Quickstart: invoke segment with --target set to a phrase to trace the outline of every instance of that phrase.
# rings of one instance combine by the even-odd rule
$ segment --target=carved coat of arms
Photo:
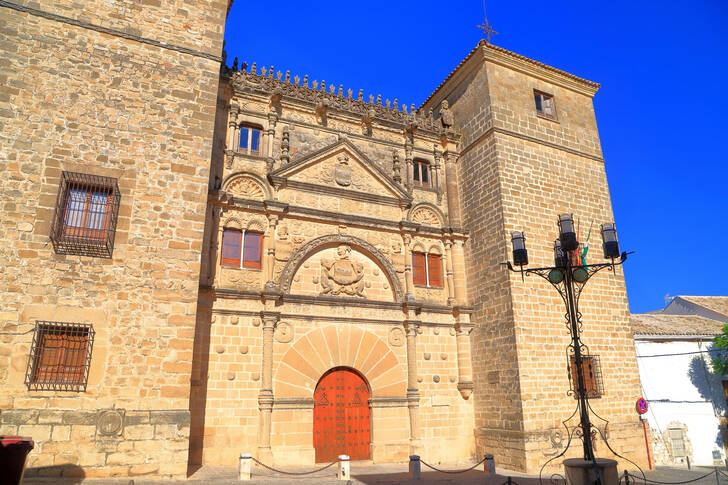
[[[322,288],[321,295],[342,295],[364,297],[365,282],[363,280],[364,272],[364,268],[363,264],[351,261],[350,256],[351,248],[347,245],[340,245],[337,249],[337,260],[322,260],[321,282]]]

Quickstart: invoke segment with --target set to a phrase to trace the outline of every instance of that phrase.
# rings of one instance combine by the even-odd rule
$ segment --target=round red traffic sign
[[[643,398],[639,398],[636,402],[636,409],[639,414],[644,414],[646,413],[648,409],[648,405],[647,401]]]

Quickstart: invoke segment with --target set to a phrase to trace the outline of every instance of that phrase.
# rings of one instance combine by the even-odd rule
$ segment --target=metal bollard
[[[410,478],[416,480],[421,480],[421,467],[420,456],[416,455],[411,455],[410,457],[409,468]]]
[[[485,474],[490,475],[495,475],[495,470],[494,455],[492,454],[485,454],[484,469]]]
[[[238,479],[242,481],[247,481],[251,480],[251,476],[252,456],[250,453],[241,453],[239,459],[239,474]]]
[[[338,465],[337,480],[350,480],[350,457],[347,455],[338,455]]]

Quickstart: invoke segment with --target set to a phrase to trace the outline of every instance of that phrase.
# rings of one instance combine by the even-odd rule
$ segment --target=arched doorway
[[[314,408],[313,437],[316,463],[336,461],[338,456],[344,454],[350,456],[351,460],[364,460],[370,458],[371,421],[369,404],[370,390],[365,380],[356,372],[347,368],[336,368],[327,372],[319,381],[314,392]]]

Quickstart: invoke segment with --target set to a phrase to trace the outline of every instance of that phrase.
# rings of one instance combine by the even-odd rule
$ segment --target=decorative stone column
[[[217,223],[217,230],[211,239],[210,258],[210,270],[214,275],[211,279],[214,286],[219,288],[221,283],[220,278],[220,264],[222,260],[222,252],[223,248],[222,244],[222,240],[224,228],[222,217],[225,212],[224,208],[216,205],[213,209],[214,218]]]
[[[263,264],[264,283],[268,286],[275,285],[273,279],[274,265],[275,261],[274,257],[275,253],[275,241],[276,227],[278,220],[278,216],[271,213],[268,217],[269,224],[264,239],[264,252],[265,258]]]
[[[408,301],[415,301],[413,277],[412,258],[410,247],[411,237],[409,234],[403,234],[403,238],[405,265],[405,299]]]
[[[408,320],[404,322],[406,332],[407,374],[407,398],[410,423],[410,454],[417,454],[420,445],[419,412],[419,397],[420,397],[417,380],[416,337],[420,322]]]
[[[443,188],[442,188],[440,171],[441,167],[442,153],[437,147],[437,144],[433,148],[433,155],[434,161],[432,166],[433,170],[432,169],[433,186],[437,191],[437,199],[439,205],[442,200],[443,192]]]
[[[454,294],[453,262],[452,259],[452,246],[453,244],[451,240],[447,239],[444,241],[445,249],[446,275],[447,286],[448,292],[448,297],[447,304],[451,306],[455,304],[456,300]]]
[[[458,315],[458,321],[455,328],[456,332],[456,344],[458,364],[458,371],[459,377],[457,387],[464,399],[468,399],[473,390],[473,384],[471,360],[471,353],[470,334],[473,328],[469,325],[466,326],[462,320],[467,317],[464,315]]]
[[[274,398],[272,388],[272,372],[273,338],[275,328],[280,318],[280,313],[272,312],[261,312],[261,317],[263,324],[263,350],[262,375],[261,387],[258,398],[260,414],[258,445],[258,458],[262,461],[268,464],[272,463],[272,454],[270,442],[271,434],[271,421]]]
[[[239,113],[239,107],[237,103],[231,102],[228,114],[228,126],[226,135],[225,156],[225,168],[231,169],[234,159],[234,155],[240,143],[237,142],[239,134],[239,125],[237,121]]]
[[[411,194],[413,189],[413,144],[408,137],[405,144],[405,169],[406,173],[405,180],[405,186],[409,194]]]
[[[265,140],[267,157],[267,165],[268,171],[273,171],[274,160],[272,155],[273,153],[273,143],[275,135],[275,128],[278,118],[277,113],[272,109],[268,114],[268,127]]]
[[[459,154],[451,149],[444,152],[445,164],[446,190],[449,220],[451,227],[462,228],[462,223],[457,177],[457,168],[456,164]]]
[[[461,239],[453,239],[454,244],[452,250],[454,289],[454,295],[457,305],[465,305],[467,300],[465,277],[465,268],[464,251],[463,246],[465,242]]]

